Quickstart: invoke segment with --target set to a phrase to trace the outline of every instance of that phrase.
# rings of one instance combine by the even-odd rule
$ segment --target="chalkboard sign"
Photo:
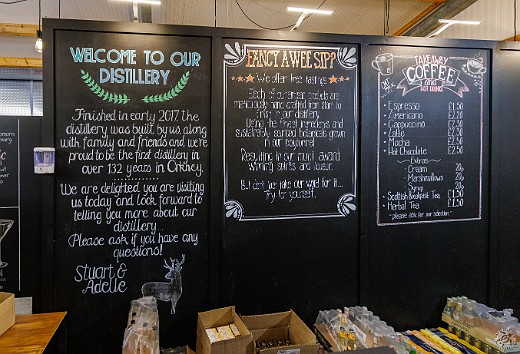
[[[489,60],[487,52],[465,49],[416,48],[393,46],[382,46],[373,50],[369,56],[371,61],[373,82],[377,87],[378,105],[377,160],[377,225],[442,222],[480,219],[482,207],[482,183],[483,121],[487,119],[486,109],[488,92]]]
[[[19,269],[20,247],[20,225],[19,221],[20,203],[20,158],[19,154],[20,138],[20,124],[18,119],[10,119],[4,118],[0,120],[0,234],[0,291],[11,291],[18,290],[20,286],[19,281],[20,267]]]
[[[356,45],[290,45],[286,43],[225,40],[223,44],[224,96],[224,118],[225,215],[242,221],[318,217],[344,217],[352,214],[356,209],[357,124],[357,90],[359,51]]]
[[[55,142],[57,153],[56,176],[55,265],[56,307],[69,311],[69,352],[115,353],[121,349],[131,299],[153,295],[159,299],[161,345],[180,344],[195,331],[196,313],[208,303],[208,208],[211,41],[207,38],[101,32],[55,31],[55,64],[56,129]]]
[[[33,159],[33,150],[35,146],[41,146],[41,118],[20,116],[13,117],[3,116],[0,120],[0,291],[15,293],[16,297],[32,297],[33,312],[40,311],[41,271],[41,194],[40,176],[34,174]],[[23,222],[30,219],[32,222]]]

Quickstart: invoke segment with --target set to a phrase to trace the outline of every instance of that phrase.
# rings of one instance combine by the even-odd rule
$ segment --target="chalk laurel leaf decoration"
[[[174,97],[178,96],[185,87],[189,79],[189,71],[187,71],[179,80],[175,86],[172,89],[165,93],[154,95],[148,95],[141,99],[146,103],[151,103],[162,102],[167,101],[174,98]]]
[[[348,68],[352,68],[356,66],[357,64],[357,58],[355,57],[356,49],[355,47],[349,48],[345,47],[338,50],[338,61],[343,67]]]
[[[101,98],[105,101],[116,104],[127,104],[130,100],[125,93],[122,94],[112,93],[100,87],[90,75],[89,73],[83,70],[80,70],[82,75],[82,79],[84,82],[90,89],[94,94]]]
[[[232,200],[228,200],[224,205],[226,210],[225,213],[226,217],[228,218],[232,217],[238,220],[242,219],[243,215],[243,207],[238,201]]]
[[[239,43],[237,42],[236,41],[233,48],[230,44],[225,44],[225,47],[228,52],[229,53],[224,54],[224,58],[228,63],[233,64],[237,64],[242,60],[245,58],[245,49],[241,48]]]
[[[353,213],[357,208],[355,204],[354,205],[355,196],[351,194],[343,194],[338,201],[337,206],[338,211],[342,214],[342,215],[347,216],[352,212]]]

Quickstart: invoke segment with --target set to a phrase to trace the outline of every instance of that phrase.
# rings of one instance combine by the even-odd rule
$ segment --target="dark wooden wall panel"
[[[496,209],[497,219],[491,231],[494,235],[494,265],[492,277],[493,282],[490,291],[496,295],[496,307],[501,308],[512,308],[518,318],[520,311],[520,298],[518,289],[520,284],[520,272],[518,251],[520,250],[520,236],[518,232],[520,223],[515,207],[520,194],[519,184],[520,180],[520,157],[518,153],[520,146],[520,104],[518,97],[520,90],[520,69],[518,65],[520,58],[520,50],[512,43],[504,47],[511,47],[515,50],[497,50],[497,66],[495,79],[498,83],[497,102],[498,115],[493,123],[493,155],[497,162],[496,170],[492,171],[493,184],[495,188],[495,200],[492,207]]]

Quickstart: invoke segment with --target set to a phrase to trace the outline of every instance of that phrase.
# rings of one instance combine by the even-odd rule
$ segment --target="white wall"
[[[514,36],[514,0],[479,0],[458,15],[453,19],[462,20],[480,20],[481,24],[477,26],[467,25],[453,25],[437,36],[437,38],[450,38],[477,39],[496,40],[500,41]],[[517,17],[520,13],[520,0],[518,0]],[[517,25],[520,32],[520,21]]]

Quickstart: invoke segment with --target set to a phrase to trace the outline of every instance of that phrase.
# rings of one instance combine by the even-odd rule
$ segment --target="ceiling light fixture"
[[[42,53],[43,44],[41,26],[41,0],[39,0],[38,5],[39,10],[38,17],[38,29],[36,33],[36,36],[35,49],[38,53]]]
[[[433,32],[426,36],[429,38],[436,36],[442,32],[449,27],[455,24],[472,25],[478,25],[482,22],[478,21],[460,20],[457,20],[439,19],[438,22],[443,24],[443,25]]]
[[[125,2],[129,2],[141,4],[159,5],[161,5],[161,1],[159,0],[115,0],[113,1]]]
[[[334,12],[333,11],[327,10],[309,9],[307,8],[287,7],[287,11],[292,12],[301,12],[301,14],[293,28],[292,27],[291,31],[298,29],[301,24],[307,15],[311,14],[317,14],[330,15]]]

